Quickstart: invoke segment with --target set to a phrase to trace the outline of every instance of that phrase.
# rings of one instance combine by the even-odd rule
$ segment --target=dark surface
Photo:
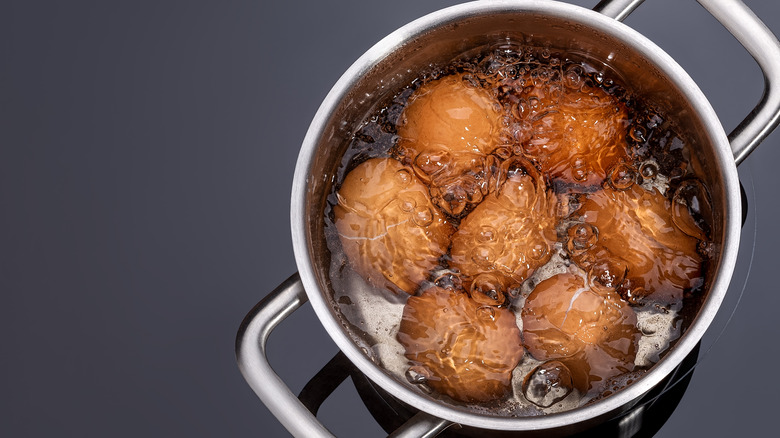
[[[0,436],[134,437],[139,436],[288,436],[250,390],[236,367],[232,345],[239,322],[254,304],[295,270],[289,227],[289,192],[299,145],[318,104],[345,69],[374,42],[410,20],[456,1],[388,1],[266,2],[255,1],[5,2],[0,10],[0,254],[3,342]],[[780,236],[775,225],[778,209],[775,179],[780,158],[780,134],[775,133],[739,167],[751,201],[740,264],[729,299],[702,347],[702,360],[678,409],[657,436],[774,436],[780,388],[775,370],[780,353],[776,315],[780,300],[775,281]],[[759,99],[762,83],[759,69],[727,32],[692,0],[649,0],[625,21],[668,51],[688,71],[711,100],[727,131],[734,127]],[[296,393],[337,351],[308,305],[283,322],[270,342],[270,355],[280,374]],[[347,383],[320,407],[320,418],[339,436],[383,436]],[[745,2],[780,34],[780,2],[752,0]],[[746,272],[755,228],[755,258],[743,299],[721,338],[709,349],[736,301]]]

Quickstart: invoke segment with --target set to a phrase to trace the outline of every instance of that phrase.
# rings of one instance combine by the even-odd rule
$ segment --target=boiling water
[[[707,189],[692,173],[685,142],[676,132],[673,122],[633,95],[583,58],[569,58],[546,49],[521,47],[509,42],[426,72],[398,93],[381,109],[365,118],[346,152],[326,210],[326,237],[331,254],[330,278],[333,288],[333,301],[348,332],[369,358],[420,392],[491,415],[526,416],[565,411],[606,396],[637,379],[658,360],[681,334],[683,305],[702,290],[712,218]],[[505,392],[488,400],[479,391],[460,395],[459,389],[435,384],[437,365],[465,359],[450,356],[448,341],[414,333],[414,341],[439,345],[421,353],[423,363],[410,359],[409,329],[402,329],[402,321],[428,334],[437,322],[426,316],[409,317],[409,294],[426,298],[434,293],[468,294],[495,321],[495,312],[511,312],[527,350],[518,363],[498,363],[508,371]],[[583,325],[567,332],[563,327],[577,317],[581,321],[593,315],[582,299],[590,294],[605,303],[596,322],[607,334],[586,331]],[[563,294],[556,280],[565,278],[571,295],[551,311],[542,312]],[[556,349],[571,347],[581,350],[576,361]],[[433,355],[440,356],[433,365],[425,360]],[[477,318],[464,324],[481,326]]]

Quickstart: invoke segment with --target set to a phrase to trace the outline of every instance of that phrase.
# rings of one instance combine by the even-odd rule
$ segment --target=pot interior
[[[476,2],[445,9],[416,21],[394,33],[373,47],[350,68],[331,91],[316,116],[305,139],[297,167],[293,195],[293,230],[296,256],[307,291],[319,317],[339,346],[361,370],[395,396],[414,406],[451,420],[474,426],[513,430],[552,426],[601,418],[623,409],[627,402],[643,394],[681,361],[699,340],[718,307],[728,284],[738,243],[739,195],[734,162],[723,131],[707,101],[683,70],[658,48],[624,25],[585,9],[553,2],[514,2]],[[434,66],[444,66],[477,48],[493,46],[507,41],[531,47],[543,47],[575,59],[584,59],[636,96],[653,103],[660,112],[675,120],[676,131],[685,139],[695,173],[710,190],[713,220],[710,238],[717,255],[707,260],[705,285],[695,306],[686,305],[684,311],[702,312],[698,317],[685,316],[684,336],[642,380],[613,396],[575,411],[587,411],[579,414],[566,413],[550,415],[547,419],[501,419],[488,412],[473,412],[458,406],[444,406],[436,398],[409,389],[406,383],[374,364],[372,337],[360,332],[342,315],[333,291],[331,254],[326,240],[328,199],[344,165],[343,156],[365,117],[384,106],[403,88]]]

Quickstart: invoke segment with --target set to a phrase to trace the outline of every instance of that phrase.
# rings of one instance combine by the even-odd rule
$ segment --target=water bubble
[[[549,83],[554,73],[549,69],[545,67],[536,68],[532,74],[532,80],[533,84],[537,87],[541,87]]]
[[[621,191],[629,189],[635,182],[637,178],[636,172],[632,166],[624,163],[621,163],[614,166],[610,171],[608,179],[609,184],[613,189]]]
[[[479,72],[480,72],[485,76],[493,76],[498,69],[500,68],[501,64],[496,61],[494,57],[487,57],[478,64],[477,68]]]
[[[476,277],[472,283],[470,293],[471,298],[476,302],[483,305],[492,306],[500,306],[506,304],[506,296],[504,293],[504,289],[503,284],[499,281],[497,277],[491,274],[481,274]]]
[[[639,143],[643,143],[647,141],[646,135],[646,129],[641,126],[633,126],[629,131],[629,136],[635,141]]]
[[[411,212],[415,209],[416,205],[416,201],[412,198],[405,197],[400,199],[400,206],[401,210],[407,212]]]
[[[461,78],[465,85],[472,88],[480,88],[480,84],[477,78],[470,74],[464,74]]]
[[[537,239],[539,240],[534,241],[529,244],[530,249],[530,253],[529,255],[531,259],[536,261],[541,260],[548,254],[549,248],[546,242],[542,239]]]
[[[413,215],[413,220],[418,226],[422,227],[426,227],[430,225],[433,221],[433,213],[430,208],[426,206],[422,206],[415,209]]]
[[[697,247],[697,252],[703,256],[707,258],[712,258],[716,256],[718,247],[715,243],[711,242],[704,241],[700,241]]]
[[[490,306],[483,306],[476,309],[477,316],[481,321],[490,322],[495,321],[495,309]]]
[[[570,371],[561,361],[548,361],[537,367],[528,374],[524,379],[522,385],[523,394],[527,400],[536,405],[545,408],[561,401],[572,392],[573,386],[572,376]]]
[[[650,129],[653,129],[657,127],[661,124],[663,123],[663,119],[660,115],[656,114],[652,114],[648,115],[648,120],[645,126]]]
[[[405,376],[407,380],[410,383],[417,385],[427,383],[430,373],[426,368],[419,366],[412,366],[406,371]]]
[[[457,184],[451,184],[443,188],[443,192],[431,190],[431,194],[437,204],[441,208],[447,213],[453,216],[459,216],[465,209],[469,202],[469,199],[474,199],[478,194],[479,190],[469,193],[462,185],[455,183]],[[479,198],[481,199],[481,194],[479,194]]]
[[[645,178],[652,179],[657,175],[659,170],[657,165],[652,162],[646,162],[641,165],[640,170],[640,174]]]
[[[512,146],[500,146],[493,151],[493,154],[500,158],[501,160],[505,160],[511,157],[513,154]]]
[[[458,192],[462,190],[465,194],[465,198],[468,203],[473,204],[477,204],[481,202],[483,198],[483,192],[482,188],[484,181],[479,181],[475,178],[471,177],[467,177],[457,183],[455,183],[460,185]],[[483,191],[487,193],[487,190]]]
[[[581,182],[587,180],[588,173],[586,169],[582,168],[574,168],[576,169],[572,169],[573,176],[576,181],[580,181]]]
[[[576,66],[569,67],[564,74],[563,82],[566,87],[573,89],[580,89],[583,84],[583,80],[582,76],[583,72],[582,67],[574,65]]]
[[[584,156],[577,154],[572,157],[570,162],[572,173],[573,178],[578,181],[585,181],[588,176],[588,169],[587,171],[588,164],[588,160]]]
[[[483,269],[487,270],[492,268],[495,258],[495,256],[491,248],[486,246],[476,246],[471,252],[471,260],[478,266]]]
[[[414,165],[416,170],[418,169],[425,176],[429,176],[434,175],[448,166],[450,159],[448,152],[443,150],[438,151],[428,151],[420,153],[414,160]]]
[[[396,177],[398,181],[401,188],[408,186],[411,182],[412,181],[412,177],[411,173],[407,170],[406,169],[402,169],[396,172]]]
[[[486,225],[480,228],[477,235],[477,241],[484,243],[490,242],[495,240],[497,236],[496,230],[492,226]]]
[[[569,241],[568,239],[567,247],[570,253],[575,255],[583,251],[590,249],[598,240],[598,230],[595,226],[585,223],[572,225],[568,230]]]
[[[687,235],[701,240],[705,240],[710,231],[708,224],[713,223],[713,213],[708,192],[701,182],[695,179],[691,179],[683,182],[675,192],[672,204],[672,219],[676,226]]]
[[[433,281],[436,286],[443,289],[454,292],[457,291],[461,291],[463,287],[462,285],[462,281],[459,275],[451,271],[442,271]]]
[[[595,289],[614,290],[623,282],[627,271],[627,267],[624,261],[614,258],[612,259],[602,259],[593,264],[588,273],[589,282]]]
[[[621,297],[630,304],[635,305],[640,305],[644,299],[650,294],[645,288],[637,284],[630,278],[626,278],[620,285],[617,290]]]

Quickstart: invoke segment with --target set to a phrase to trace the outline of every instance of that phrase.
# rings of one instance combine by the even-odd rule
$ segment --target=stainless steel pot
[[[291,218],[294,250],[299,271],[252,309],[242,324],[237,337],[237,357],[240,368],[251,388],[294,436],[332,436],[300,402],[273,371],[266,358],[265,344],[274,326],[309,299],[320,321],[341,350],[365,375],[396,398],[422,411],[393,436],[433,436],[452,424],[496,431],[543,432],[546,436],[576,432],[621,415],[674,370],[701,339],[723,300],[735,265],[740,235],[740,195],[736,167],[780,122],[780,43],[753,13],[738,0],[699,0],[750,52],[764,71],[765,93],[756,108],[728,137],[704,95],[683,69],[660,48],[621,22],[642,0],[602,1],[593,11],[549,0],[501,0],[471,2],[438,11],[404,26],[372,47],[348,69],[324,100],[307,133],[300,152],[293,184]],[[508,35],[567,51],[576,51],[606,61],[628,87],[661,105],[664,113],[675,117],[700,165],[702,176],[711,191],[715,217],[713,240],[720,250],[720,256],[710,262],[707,295],[699,313],[675,347],[644,376],[627,388],[596,403],[567,412],[540,417],[506,418],[475,413],[445,404],[415,391],[373,363],[349,337],[330,298],[328,251],[324,239],[323,213],[326,198],[355,125],[382,97],[409,82],[430,63],[445,63],[467,49],[484,45]]]

